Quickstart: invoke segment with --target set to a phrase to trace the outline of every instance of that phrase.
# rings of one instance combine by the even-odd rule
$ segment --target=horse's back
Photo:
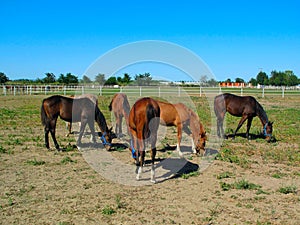
[[[214,106],[216,114],[226,112],[226,111],[230,113],[231,115],[236,116],[241,116],[246,113],[247,114],[255,114],[256,112],[256,108],[257,102],[255,98],[251,96],[239,96],[232,94],[228,93],[224,93],[215,97]]]
[[[123,111],[123,110],[127,113],[129,113],[130,107],[128,99],[126,94],[122,93],[116,93],[113,97],[111,101],[109,106],[109,110],[114,112]]]
[[[158,104],[154,99],[147,97],[146,98],[142,98],[136,101],[132,108],[131,109],[129,115],[129,127],[135,130],[138,129],[138,125],[143,125],[148,122],[148,120],[154,117],[160,117],[160,108]]]

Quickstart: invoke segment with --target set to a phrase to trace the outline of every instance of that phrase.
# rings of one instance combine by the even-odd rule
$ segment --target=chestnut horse
[[[56,124],[58,116],[65,121],[70,122],[81,122],[80,130],[77,142],[79,148],[81,144],[81,140],[86,124],[88,124],[92,134],[92,141],[96,142],[94,125],[94,121],[96,121],[102,133],[101,139],[106,148],[109,149],[111,144],[112,136],[111,129],[108,129],[105,118],[100,110],[97,105],[88,98],[83,98],[75,99],[62,96],[58,95],[54,95],[43,100],[41,108],[41,120],[44,127],[45,139],[45,145],[49,150],[49,132],[50,132],[54,143],[57,150],[60,149],[56,139],[55,134]]]
[[[139,180],[143,171],[144,162],[145,154],[145,147],[147,140],[151,145],[151,163],[152,161],[151,170],[151,182],[155,182],[155,177],[154,162],[156,154],[156,147],[157,133],[159,125],[160,109],[158,103],[151,98],[147,97],[146,98],[142,98],[136,101],[130,111],[129,118],[129,127],[131,134],[131,148],[133,156],[136,160],[137,170],[137,174],[136,179]]]
[[[84,94],[76,96],[73,95],[69,97],[76,98],[76,99],[79,98],[89,98],[94,104],[98,106],[98,99],[96,95],[92,94]],[[68,138],[71,133],[72,135],[72,123],[70,122],[66,122],[66,126],[68,131],[68,134],[66,135]]]
[[[159,105],[160,109],[160,124],[166,126],[177,126],[177,150],[181,158],[183,154],[180,149],[180,145],[182,137],[182,130],[191,137],[192,143],[192,147],[193,153],[199,153],[200,149],[204,150],[205,144],[207,139],[206,134],[204,127],[200,121],[198,115],[188,107],[182,103],[173,104],[161,101],[157,101]]]
[[[263,134],[267,141],[271,141],[272,133],[272,124],[274,123],[269,121],[266,113],[261,105],[257,101],[254,97],[250,96],[242,96],[244,97],[234,95],[227,93],[216,96],[214,100],[214,109],[217,119],[217,133],[219,137],[224,137],[223,120],[224,122],[225,113],[228,112],[232,115],[238,117],[242,117],[238,124],[238,125],[233,135],[233,139],[237,132],[247,119],[247,127],[246,136],[249,140],[249,132],[253,118],[258,116],[262,124],[263,128]]]
[[[122,93],[116,93],[113,97],[109,106],[109,110],[113,112],[116,119],[116,125],[115,132],[117,136],[121,136],[122,134],[122,122],[123,116],[125,119],[127,130],[128,135],[130,135],[129,127],[129,119],[130,105],[127,98],[126,94]]]

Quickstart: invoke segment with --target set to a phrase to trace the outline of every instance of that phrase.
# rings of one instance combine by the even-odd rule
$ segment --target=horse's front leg
[[[69,137],[70,134],[72,134],[72,130],[71,132],[72,128],[72,123],[70,122],[66,122],[66,129],[68,130],[68,134],[67,132],[66,137]]]

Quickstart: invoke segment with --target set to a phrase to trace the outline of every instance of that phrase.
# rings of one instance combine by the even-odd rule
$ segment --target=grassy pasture
[[[44,95],[36,95],[30,96],[22,95],[20,96],[0,96],[0,109],[0,221],[6,224],[167,224],[297,224],[300,217],[300,142],[299,138],[300,122],[300,99],[296,96],[268,96],[264,98],[256,96],[268,114],[269,120],[274,121],[274,132],[277,142],[268,144],[262,139],[253,139],[249,141],[239,136],[234,140],[224,140],[213,164],[202,173],[193,173],[155,185],[137,187],[125,186],[110,182],[94,171],[85,161],[77,150],[73,148],[75,141],[74,136],[66,137],[65,123],[59,119],[57,126],[57,138],[59,143],[67,149],[65,152],[47,151],[44,147],[44,136],[40,118],[40,105]],[[212,132],[213,120],[206,98],[191,97],[202,122],[207,129],[211,141],[215,138]],[[112,121],[108,106],[112,96],[99,96],[99,106],[109,123]],[[238,119],[226,114],[226,132],[233,132],[238,124]],[[254,118],[250,132],[254,138],[262,129],[259,119]],[[167,141],[172,145],[176,143],[171,134]],[[127,151],[111,153],[114,154],[127,154]],[[239,132],[245,133],[245,124]],[[159,149],[166,143],[158,143]],[[50,146],[54,146],[50,137]]]

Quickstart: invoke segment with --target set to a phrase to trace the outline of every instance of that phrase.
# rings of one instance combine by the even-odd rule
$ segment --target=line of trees
[[[150,85],[152,78],[150,73],[139,74],[134,77],[134,81],[128,73],[124,73],[123,77],[117,77],[113,76],[106,79],[104,74],[100,73],[95,76],[95,80],[91,80],[88,76],[84,75],[80,81],[77,76],[76,76],[71,73],[64,74],[60,74],[57,79],[54,73],[45,73],[45,77],[41,79],[39,78],[35,80],[22,79],[11,81],[5,73],[0,72],[0,84],[4,84],[9,82],[11,84],[53,84],[72,85],[76,85],[80,83],[87,84],[91,84],[108,85],[116,85],[125,86],[129,84],[134,83],[141,86],[144,85]]]
[[[84,75],[80,81],[77,76],[76,76],[71,73],[64,74],[60,74],[58,78],[52,73],[45,73],[45,77],[41,79],[39,78],[35,80],[22,79],[18,80],[10,81],[6,74],[0,71],[0,84],[10,83],[13,84],[53,84],[72,85],[76,85],[80,83],[86,84],[90,84],[109,85],[116,85],[125,86],[131,84],[142,86],[147,86],[151,84],[158,84],[159,81],[153,80],[150,73],[138,74],[135,75],[133,81],[129,73],[124,73],[123,77],[117,76],[119,77],[112,76],[105,80],[105,74],[100,73],[96,75],[94,81],[85,75]],[[270,78],[265,72],[261,71],[257,74],[256,78],[251,78],[249,82],[254,86],[261,85],[284,86],[295,86],[300,84],[300,80],[291,70],[287,70],[284,72],[275,70],[270,73]],[[208,80],[208,77],[204,75],[200,79],[200,84],[204,86],[217,86],[218,82],[213,79]],[[236,78],[234,82],[241,83],[247,83],[241,78]],[[224,82],[233,82],[229,78]],[[186,85],[184,81],[181,81],[182,85]]]
[[[290,70],[286,70],[285,72],[279,71],[274,70],[273,72],[272,70],[270,77],[264,72],[263,71],[259,72],[256,78],[257,79],[253,78],[249,81],[253,86],[262,85],[282,86],[295,86],[300,84],[300,79]]]

